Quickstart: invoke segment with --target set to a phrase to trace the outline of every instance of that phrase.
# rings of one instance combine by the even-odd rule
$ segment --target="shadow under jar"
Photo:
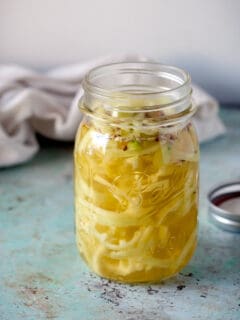
[[[154,63],[138,62],[136,63],[121,63],[102,66],[92,69],[83,81],[84,95],[80,102],[80,108],[84,116],[76,137],[74,154],[75,164],[75,201],[77,245],[81,254],[92,270],[100,276],[124,282],[156,282],[174,275],[187,264],[194,252],[197,240],[198,174],[199,149],[196,134],[190,120],[195,110],[191,97],[190,76],[179,68]]]

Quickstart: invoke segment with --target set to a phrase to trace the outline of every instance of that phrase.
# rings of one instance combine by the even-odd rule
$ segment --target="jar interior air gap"
[[[92,270],[103,277],[125,282],[156,282],[174,275],[188,263],[196,247],[198,198],[198,165],[199,153],[197,137],[190,120],[195,110],[191,102],[191,91],[189,75],[184,70],[159,64],[158,63],[123,63],[101,66],[90,71],[84,81],[84,95],[80,103],[80,109],[85,115],[77,133],[74,152],[75,166],[75,200],[77,245],[82,256]]]

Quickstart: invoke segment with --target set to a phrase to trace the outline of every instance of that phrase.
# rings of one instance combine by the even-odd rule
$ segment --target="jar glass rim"
[[[150,91],[146,91],[142,90],[139,92],[132,92],[130,89],[127,93],[129,97],[149,96],[162,95],[168,94],[176,90],[180,90],[185,87],[190,87],[191,82],[191,78],[188,72],[181,68],[174,66],[163,64],[156,62],[150,62],[146,61],[142,62],[138,61],[131,62],[119,62],[102,65],[96,67],[90,70],[85,77],[83,81],[83,87],[85,91],[89,91],[93,94],[107,98],[112,96],[112,92],[110,89],[103,85],[96,84],[96,80],[100,77],[116,75],[125,72],[139,74],[139,73],[158,76],[158,75],[167,76],[171,76],[172,79],[176,80],[177,85],[170,88],[160,89],[152,87],[154,90]],[[122,98],[123,91],[118,92],[114,92],[114,98]]]

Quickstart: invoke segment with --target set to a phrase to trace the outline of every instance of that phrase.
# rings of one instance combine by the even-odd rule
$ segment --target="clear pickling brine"
[[[85,92],[79,106],[84,116],[76,137],[74,154],[75,168],[75,196],[76,236],[78,248],[82,256],[92,270],[102,277],[124,282],[156,282],[176,274],[187,264],[194,252],[197,241],[198,179],[199,148],[195,131],[191,121],[195,108],[191,100],[190,78],[186,72],[180,69],[153,63],[124,63],[102,66],[92,70],[85,79],[83,84]]]

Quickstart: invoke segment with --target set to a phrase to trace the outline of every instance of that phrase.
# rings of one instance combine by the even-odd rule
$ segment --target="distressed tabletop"
[[[58,145],[44,146],[38,155],[30,162],[24,165],[0,171],[0,319],[9,320],[20,319],[109,320],[185,320],[192,319],[207,320],[240,320],[240,235],[222,231],[210,223],[208,218],[206,195],[210,187],[225,180],[240,180],[240,109],[221,109],[221,116],[228,128],[228,134],[201,146],[201,186],[199,224],[199,243],[195,256],[187,267],[176,277],[157,285],[124,285],[101,279],[90,272],[79,256],[75,245],[72,176],[72,146]]]

